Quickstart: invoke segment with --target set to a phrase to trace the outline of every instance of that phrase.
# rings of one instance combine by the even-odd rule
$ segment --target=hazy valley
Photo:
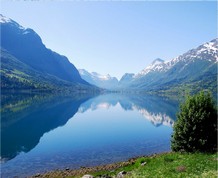
[[[141,71],[135,74],[125,73],[119,81],[116,77],[112,77],[108,74],[106,75],[98,74],[97,71],[93,72],[89,72],[84,69],[77,70],[73,64],[65,57],[45,47],[40,37],[33,30],[28,28],[26,29],[14,21],[1,15],[1,31],[2,35],[1,52],[1,61],[2,65],[1,70],[1,74],[2,78],[1,83],[2,90],[24,90],[22,89],[53,91],[58,90],[86,91],[84,92],[93,91],[99,92],[99,88],[116,91],[125,91],[125,90],[149,92],[160,92],[164,93],[165,91],[178,92],[184,92],[188,87],[191,91],[196,92],[202,89],[208,89],[215,93],[217,85],[216,81],[218,56],[217,39],[205,43],[179,56],[167,61],[157,58],[148,66]]]

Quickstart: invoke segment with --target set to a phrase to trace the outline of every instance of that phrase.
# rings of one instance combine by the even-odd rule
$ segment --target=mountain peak
[[[11,24],[9,25],[14,26],[22,30],[27,30],[22,26],[18,24],[18,23],[11,19],[2,15],[1,13],[0,16],[0,24]]]
[[[142,76],[147,74],[148,73],[152,71],[158,70],[162,70],[163,68],[162,64],[163,65],[164,64],[164,60],[160,59],[161,58],[156,58],[152,63],[140,72],[134,76],[134,78],[138,78]]]
[[[41,73],[46,73],[52,76],[57,77],[58,83],[60,79],[65,81],[62,81],[73,84],[73,85],[78,83],[84,84],[90,86],[88,83],[81,79],[79,73],[73,64],[69,62],[69,60],[64,56],[60,55],[49,49],[45,47],[39,35],[33,30],[29,28],[24,28],[12,19],[4,17],[1,13],[0,17],[1,27],[1,47],[10,52],[15,57],[25,64],[29,66],[35,70]]]
[[[209,42],[204,43],[203,46],[205,49],[205,50],[214,51],[216,53],[217,53],[218,47],[218,38],[215,39]]]
[[[125,73],[121,78],[119,82],[120,84],[125,85],[125,84],[130,82],[133,78],[135,74],[133,73]]]
[[[1,14],[0,15],[0,23],[8,23],[13,21],[11,19],[6,17]]]
[[[109,74],[105,75],[100,74],[96,72],[94,72],[90,73],[94,76],[95,76],[101,80],[110,80],[112,78]]]
[[[96,72],[89,72],[83,69],[79,69],[79,72],[82,78],[88,82],[101,88],[111,89],[116,87],[118,83],[118,81],[116,77],[113,77],[108,74],[107,75],[103,75]]]
[[[170,61],[166,62],[169,64],[168,67],[169,68],[176,64],[177,62],[181,61],[186,62],[195,61],[196,59],[201,60],[214,61],[218,62],[218,38],[216,38],[212,40],[201,45],[196,48],[194,48],[179,56],[175,58]]]
[[[88,73],[88,71],[84,69],[78,69],[78,72],[79,70],[80,75],[84,75]]]
[[[155,59],[151,64],[153,66],[164,62],[165,61],[159,58]]]

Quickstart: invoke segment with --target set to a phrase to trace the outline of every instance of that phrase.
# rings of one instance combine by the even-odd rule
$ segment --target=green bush
[[[180,107],[180,111],[177,115],[177,120],[173,128],[174,132],[172,136],[171,147],[173,151],[177,151],[196,152],[196,151],[205,152],[216,151],[217,147],[217,110],[210,93],[201,91],[201,92],[193,96],[189,96],[186,100]]]

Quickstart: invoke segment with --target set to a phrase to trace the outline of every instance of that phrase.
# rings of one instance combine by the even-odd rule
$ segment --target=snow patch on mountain
[[[100,80],[111,80],[112,78],[109,74],[105,75],[102,75],[98,73],[94,72],[91,73],[92,75],[93,80],[94,78],[98,78]]]
[[[1,14],[0,15],[0,23],[8,23],[13,21],[11,19],[6,17]]]
[[[218,61],[218,39],[214,39],[213,41],[207,42],[202,45],[201,45],[197,48],[189,50],[189,51],[184,54],[177,57],[166,63],[172,64],[168,66],[171,66],[179,61],[183,61],[186,62],[195,60],[197,58],[203,60],[207,60],[209,59],[211,61]]]
[[[188,65],[189,63],[194,61],[197,60],[204,60],[213,61],[217,63],[218,61],[218,40],[217,38],[209,42],[207,42],[197,48],[189,50],[189,51],[169,61],[164,61],[160,59],[159,58],[155,60],[147,67],[137,74],[132,77],[136,79],[144,76],[151,72],[165,72],[172,68],[174,66],[179,62],[185,62],[184,67]]]
[[[24,27],[20,25],[16,22],[11,19],[6,17],[1,14],[0,15],[0,23],[2,24],[9,23],[14,26],[15,26],[21,30],[25,30],[25,28]]]
[[[90,72],[92,73],[89,72],[84,69],[79,69],[80,76],[81,75],[87,75],[91,77],[92,79],[97,80],[111,80],[115,78],[116,77],[111,77],[109,74],[105,75],[100,74],[96,72]]]
[[[163,60],[159,58],[155,59],[151,64],[152,65],[150,65],[137,74],[132,77],[134,78],[138,78],[147,74],[152,71],[161,71],[164,67],[164,60]]]
[[[111,77],[109,74],[105,75],[100,74],[96,72],[91,72],[91,73],[87,71],[84,69],[80,69],[78,70],[82,78],[91,84],[95,85],[101,88],[110,89],[116,88],[118,84],[118,81],[116,77]]]

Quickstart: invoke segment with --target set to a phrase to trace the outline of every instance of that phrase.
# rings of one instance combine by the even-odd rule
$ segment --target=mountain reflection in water
[[[38,144],[40,139],[45,133],[50,131],[60,126],[65,125],[70,118],[78,111],[80,104],[84,102],[91,97],[86,95],[76,96],[62,96],[40,95],[27,95],[17,95],[15,98],[12,94],[4,97],[2,105],[1,122],[1,161],[5,161],[13,158],[21,152],[27,152],[34,148]]]
[[[175,113],[177,112],[178,106],[178,102],[169,100],[166,98],[149,95],[133,95],[117,94],[108,94],[106,95],[101,95],[95,98],[93,98],[86,102],[80,105],[79,112],[83,113],[89,109],[94,110],[101,108],[104,108],[109,109],[109,108],[118,104],[126,111],[130,110],[135,110],[142,114],[143,115],[145,119],[149,120],[152,124],[156,126],[165,125],[170,126],[172,127],[176,118]]]
[[[95,96],[86,95],[64,96],[40,95],[27,95],[2,95],[1,124],[1,157],[2,175],[6,177],[11,177],[15,175],[20,177],[48,170],[67,167],[77,168],[81,166],[91,166],[119,161],[132,157],[149,154],[156,152],[166,151],[170,149],[169,145],[172,128],[178,108],[178,102],[170,100],[166,98],[149,95],[111,94],[106,94]]]

